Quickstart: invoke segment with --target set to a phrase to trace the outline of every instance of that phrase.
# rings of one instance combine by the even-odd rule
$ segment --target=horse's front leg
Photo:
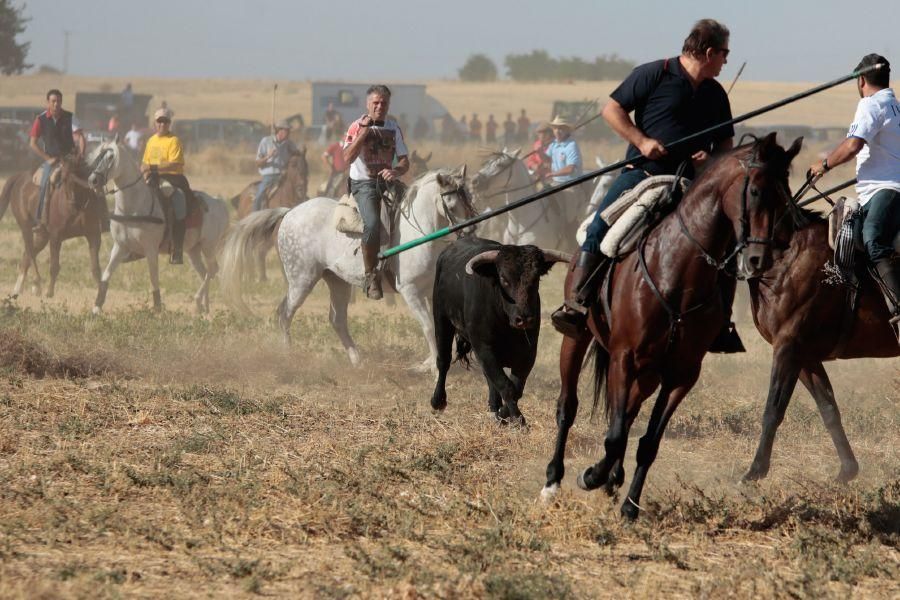
[[[420,324],[429,349],[429,355],[427,359],[413,369],[422,372],[435,370],[437,350],[434,328],[433,317],[429,308],[429,300],[425,292],[414,284],[407,283],[400,286],[398,291],[403,297],[409,308]],[[431,288],[430,284],[427,289]]]
[[[119,265],[127,255],[128,251],[117,242],[113,245],[108,263],[100,279],[98,286],[98,291],[92,311],[93,315],[99,315],[101,312],[105,303],[110,279],[112,275]]]
[[[836,402],[832,386],[822,363],[818,362],[810,365],[802,369],[799,374],[800,380],[814,398],[825,426],[831,436],[841,462],[841,468],[836,480],[841,483],[846,483],[855,479],[859,470],[859,466],[842,424],[840,412]]]
[[[797,382],[800,370],[798,351],[793,345],[788,344],[777,348],[774,353],[769,392],[762,422],[762,428],[759,444],[753,461],[748,471],[743,477],[743,481],[755,481],[766,477],[770,467],[771,455],[777,430],[782,421]]]
[[[541,492],[541,498],[545,501],[552,499],[558,491],[565,472],[564,464],[565,450],[569,431],[575,420],[578,408],[577,388],[583,360],[592,339],[587,333],[581,338],[576,340],[567,336],[563,337],[560,353],[560,376],[561,386],[557,401],[556,420],[558,429],[554,449],[554,453],[546,469],[547,480]],[[599,347],[597,351],[603,353],[602,360],[608,360],[605,351]]]
[[[95,284],[99,285],[101,278],[101,270],[99,258],[99,254],[101,245],[101,233],[98,228],[96,232],[89,234],[86,238],[88,245],[91,273]]]
[[[640,439],[637,454],[637,467],[627,496],[621,509],[622,516],[633,521],[638,515],[640,508],[640,499],[647,474],[657,455],[660,443],[669,420],[681,402],[696,382],[700,372],[700,363],[694,370],[684,369],[678,371],[678,380],[672,383],[664,382],[658,395],[644,436]]]
[[[605,485],[607,493],[611,493],[624,481],[624,458],[630,426],[638,413],[642,402],[652,393],[658,383],[658,379],[650,376],[637,374],[633,365],[634,357],[624,351],[611,356],[607,380],[607,398],[610,423],[604,444],[606,455],[597,463],[583,471],[579,476],[576,483],[584,490],[593,490]]]
[[[200,244],[195,244],[188,252],[188,256],[190,263],[201,279],[201,284],[194,296],[195,307],[198,314],[204,314],[208,309],[208,300],[205,307],[203,299],[208,298],[208,288],[210,278],[202,259],[201,248]]]
[[[46,297],[51,299],[54,295],[56,282],[60,271],[60,253],[62,240],[55,236],[50,242],[50,256],[49,283]]]
[[[153,307],[154,311],[160,311],[162,307],[161,295],[159,283],[159,254],[158,249],[148,250],[146,254],[149,274],[151,282],[153,302]]]

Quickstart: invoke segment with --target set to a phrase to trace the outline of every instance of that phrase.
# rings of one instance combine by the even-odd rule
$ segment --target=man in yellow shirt
[[[155,190],[165,212],[172,244],[170,264],[183,264],[182,252],[185,230],[185,220],[188,206],[194,206],[194,195],[184,174],[184,162],[182,145],[179,139],[171,133],[171,111],[162,107],[154,113],[155,134],[149,138],[146,144],[141,166],[141,170],[147,183]],[[158,192],[160,178],[183,192],[183,197],[176,194],[172,197],[171,202]]]

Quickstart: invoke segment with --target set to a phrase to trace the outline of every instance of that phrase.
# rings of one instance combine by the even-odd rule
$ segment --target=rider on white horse
[[[154,115],[156,133],[147,141],[141,166],[141,170],[147,183],[154,189],[160,202],[164,208],[172,244],[170,264],[183,264],[182,251],[186,227],[185,220],[189,207],[195,206],[194,195],[184,174],[184,161],[182,145],[178,137],[170,132],[172,115],[168,108],[159,108]],[[183,193],[183,197],[176,193],[169,200],[159,192],[159,179],[165,180]]]
[[[386,85],[373,85],[367,91],[367,113],[351,124],[344,141],[344,158],[350,165],[350,191],[356,200],[364,225],[362,240],[362,252],[365,270],[365,290],[368,297],[374,299],[382,299],[380,276],[377,270],[381,223],[380,213],[382,200],[386,192],[395,189],[395,198],[402,198],[402,191],[396,189],[400,184],[399,178],[409,169],[408,153],[401,130],[396,122],[386,118],[389,108],[391,93]]]

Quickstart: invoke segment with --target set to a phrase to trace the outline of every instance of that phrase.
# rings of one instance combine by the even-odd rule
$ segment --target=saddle
[[[858,267],[867,264],[867,257],[863,237],[863,217],[859,203],[856,198],[848,198],[842,196],[836,202],[828,217],[828,239],[830,247],[835,251],[832,263],[826,265],[826,282],[834,284],[842,284],[854,287],[858,284],[859,278]],[[900,232],[896,233],[893,244],[895,254],[900,255]],[[863,256],[862,261],[858,260],[858,255]]]
[[[364,226],[363,221],[358,209],[358,205],[352,194],[345,194],[338,200],[338,204],[335,208],[332,217],[332,221],[333,225],[338,232],[353,235],[361,235],[364,230]],[[385,202],[381,204],[381,223],[382,231],[381,239],[385,240],[388,239],[388,233],[385,224],[391,222],[392,216]]]
[[[50,186],[56,186],[59,182],[62,175],[62,162],[59,162],[52,168],[49,180]],[[40,187],[43,174],[43,166],[39,166],[33,175],[32,180],[35,186]]]
[[[191,203],[186,201],[186,216],[184,221],[186,229],[201,228],[203,221],[203,214],[209,210],[205,200],[201,195],[194,191],[195,202]],[[177,195],[185,195],[182,191],[165,180],[160,180],[158,188],[162,200],[170,202]],[[163,243],[168,244],[168,228],[166,228],[166,233],[164,237]],[[163,207],[164,212],[168,209]]]
[[[601,252],[608,257],[615,258],[629,253],[634,250],[645,231],[653,228],[677,203],[687,190],[691,181],[682,177],[667,175],[648,177],[632,189],[625,192],[610,206],[601,213],[601,218],[612,226],[601,243]],[[675,193],[669,194],[674,187]]]

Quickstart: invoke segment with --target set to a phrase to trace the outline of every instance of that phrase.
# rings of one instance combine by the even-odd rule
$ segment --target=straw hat
[[[567,119],[558,115],[548,124],[552,127],[561,128],[567,128],[572,129],[573,126],[569,123]]]
[[[155,111],[154,116],[154,122],[162,118],[166,119],[171,120],[172,116],[172,112],[166,108],[160,108]]]

